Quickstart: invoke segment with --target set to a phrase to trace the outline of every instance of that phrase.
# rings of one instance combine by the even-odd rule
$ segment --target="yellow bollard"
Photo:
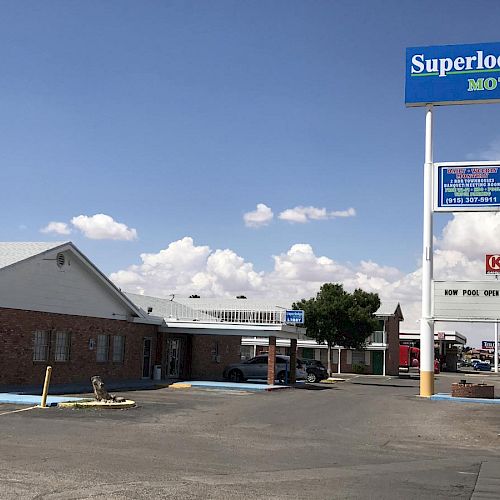
[[[51,366],[47,366],[44,384],[42,395],[41,404],[40,406],[43,408],[47,407],[46,404],[51,375],[52,371],[52,367]]]

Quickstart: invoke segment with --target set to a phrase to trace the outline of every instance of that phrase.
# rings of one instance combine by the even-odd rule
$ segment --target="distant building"
[[[441,371],[449,371],[456,372],[458,360],[460,359],[462,350],[467,342],[467,337],[454,330],[442,330],[436,328],[434,334],[435,359],[439,361]],[[420,348],[420,330],[402,328],[400,335],[400,345],[407,345]]]
[[[375,315],[379,321],[379,330],[375,331],[367,340],[366,345],[363,349],[356,350],[345,348],[341,346],[334,346],[332,354],[332,371],[338,373],[351,373],[356,370],[369,374],[390,375],[399,375],[399,324],[404,319],[399,303],[382,303]],[[319,343],[305,335],[300,335],[297,342],[299,358],[313,359],[320,360],[326,367],[327,363],[327,345]],[[267,351],[267,340],[263,338],[244,336],[242,340],[242,356],[246,359]],[[282,339],[277,341],[278,352],[282,354],[289,354],[290,340]]]

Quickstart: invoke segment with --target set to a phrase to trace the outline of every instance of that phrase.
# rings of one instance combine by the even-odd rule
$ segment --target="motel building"
[[[443,330],[435,329],[434,334],[434,358],[439,361],[440,371],[456,372],[458,360],[460,359],[463,348],[467,342],[467,337],[454,330]],[[400,333],[400,344],[420,348],[420,330],[402,329]]]
[[[400,305],[396,303],[383,303],[375,314],[379,322],[379,329],[369,336],[363,349],[355,350],[335,345],[332,349],[332,371],[338,374],[345,373],[359,373],[379,375],[399,375],[399,331],[400,323],[403,319]],[[313,359],[321,361],[323,365],[327,367],[327,345],[319,343],[303,334],[299,333],[297,344],[298,348],[298,357],[304,359]],[[245,336],[242,340],[242,358],[248,359],[257,355],[268,352],[268,342],[266,338]],[[291,349],[290,341],[286,339],[277,339],[277,352],[284,355],[289,354]]]
[[[42,384],[47,364],[53,367],[52,382],[56,384],[71,383],[88,383],[91,376],[100,375],[106,381],[135,380],[152,378],[169,380],[188,379],[220,379],[225,365],[241,361],[241,337],[266,338],[271,354],[276,343],[285,340],[293,347],[306,330],[285,324],[285,308],[239,299],[205,302],[200,299],[171,300],[123,293],[71,242],[50,243],[14,242],[0,244],[0,387]],[[275,363],[269,363],[268,382],[273,383],[275,379]]]

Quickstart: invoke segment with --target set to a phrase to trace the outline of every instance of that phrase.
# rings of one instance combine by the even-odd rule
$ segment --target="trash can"
[[[161,379],[161,365],[155,365],[154,368],[153,377],[155,381],[160,381]]]

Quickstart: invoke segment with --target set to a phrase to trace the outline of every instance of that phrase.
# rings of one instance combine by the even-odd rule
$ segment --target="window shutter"
[[[338,360],[339,352],[337,349],[334,349],[332,353],[332,361],[334,364],[338,364]]]
[[[347,354],[346,364],[347,363],[349,365],[353,364],[352,363],[352,352],[351,350],[347,350],[346,354]]]
[[[365,364],[366,366],[370,366],[371,362],[371,354],[369,350],[365,351]]]

